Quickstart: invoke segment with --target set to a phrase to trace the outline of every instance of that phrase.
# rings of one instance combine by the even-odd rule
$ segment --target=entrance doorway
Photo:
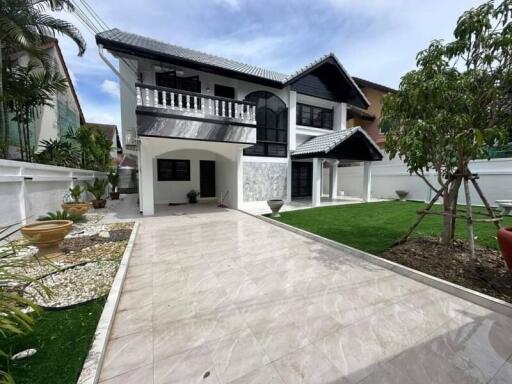
[[[313,170],[312,163],[308,162],[292,162],[292,192],[291,190],[292,197],[308,197],[312,195],[312,172]]]
[[[215,161],[211,161],[201,160],[200,163],[200,197],[205,198],[214,197],[216,196],[215,173]]]

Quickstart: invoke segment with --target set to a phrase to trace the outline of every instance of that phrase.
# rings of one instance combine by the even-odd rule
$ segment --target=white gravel
[[[56,308],[69,306],[97,298],[106,295],[109,291],[118,267],[118,263],[110,261],[99,261],[67,269],[67,270],[50,275],[39,281],[52,292],[48,295],[35,284],[30,285],[25,291],[25,297],[29,298],[34,301],[39,305],[45,307],[52,307]]]

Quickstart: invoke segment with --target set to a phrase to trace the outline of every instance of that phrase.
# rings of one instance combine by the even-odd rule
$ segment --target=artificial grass
[[[0,357],[0,370],[9,371],[15,380],[16,384],[72,384],[76,383],[93,338],[96,327],[104,306],[105,299],[101,298],[88,303],[79,305],[71,309],[58,311],[45,311],[35,315],[36,321],[31,332],[23,335],[13,335],[9,337],[0,339],[0,349],[13,354],[29,348],[37,348],[37,353],[30,357],[15,361],[11,361],[4,357]]]
[[[379,255],[386,251],[405,234],[409,227],[414,223],[417,216],[416,212],[427,204],[416,202],[390,201],[386,202],[355,204],[315,208],[281,213],[281,217],[276,220],[373,254]],[[474,229],[477,243],[497,250],[496,228],[492,223],[475,223]],[[443,226],[443,216],[428,215],[414,232],[414,236],[440,236]],[[457,220],[456,237],[462,239],[467,239],[467,230],[464,220]],[[512,217],[505,217],[501,224],[512,227]],[[475,212],[486,212],[483,207],[474,207]],[[433,208],[438,211],[443,210],[440,205]],[[466,206],[460,206],[462,210]]]

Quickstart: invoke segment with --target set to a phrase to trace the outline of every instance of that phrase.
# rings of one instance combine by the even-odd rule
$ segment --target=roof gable
[[[315,157],[328,158],[333,158],[341,160],[379,161],[382,160],[383,156],[379,148],[372,139],[368,136],[364,130],[359,127],[356,127],[333,132],[312,138],[298,146],[296,150],[292,153],[292,158],[311,158]]]
[[[370,104],[366,97],[341,64],[335,55],[331,53],[303,68],[287,79],[284,85],[289,85],[295,90],[301,93],[340,102],[344,102],[366,109]]]

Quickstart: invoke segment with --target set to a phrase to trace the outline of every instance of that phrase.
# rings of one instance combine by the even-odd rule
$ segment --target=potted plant
[[[120,193],[118,192],[119,176],[119,175],[116,169],[116,172],[112,171],[109,172],[108,176],[108,180],[110,184],[112,189],[110,193],[110,196],[112,200],[118,200],[120,196]]]
[[[271,199],[266,201],[272,212],[271,215],[272,218],[276,218],[280,217],[279,211],[284,204],[284,201],[280,199]]]
[[[408,196],[408,191],[402,190],[397,190],[395,191],[397,195],[398,196],[400,201],[405,201],[406,199],[407,194]]]
[[[87,183],[87,191],[93,195],[94,199],[91,203],[95,209],[105,208],[106,204],[106,200],[104,198],[108,184],[108,179],[103,179],[95,178],[94,183],[92,184]]]
[[[53,220],[49,221],[44,221],[26,225],[21,228],[22,235],[32,244],[40,248],[50,247],[56,245],[64,239],[71,229],[73,221],[69,220]]]
[[[502,255],[505,260],[508,269],[512,271],[512,226],[507,228],[499,228],[497,236],[498,242]]]
[[[89,203],[80,202],[80,198],[85,189],[79,185],[75,185],[75,186],[69,189],[69,194],[72,200],[71,202],[64,202],[61,206],[64,211],[75,214],[82,215],[88,211],[90,207]]]
[[[85,222],[86,220],[85,216],[81,214],[78,214],[73,212],[65,211],[60,211],[58,210],[54,212],[49,212],[45,215],[37,217],[37,221],[47,221],[68,220],[73,222],[74,223],[78,223]]]
[[[198,192],[193,189],[192,190],[188,192],[186,196],[187,196],[189,203],[193,204],[198,202],[197,197],[199,196],[199,192]]]

